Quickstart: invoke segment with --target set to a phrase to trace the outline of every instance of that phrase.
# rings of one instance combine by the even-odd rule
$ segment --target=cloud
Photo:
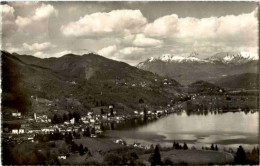
[[[14,10],[15,12],[14,8],[6,4],[2,5],[0,5],[0,10],[2,15],[0,15],[4,18],[2,19],[10,19],[14,18]]]
[[[146,36],[142,34],[138,34],[133,41],[133,45],[138,46],[144,47],[151,46],[158,46],[163,44],[163,41],[161,40],[159,40],[151,38],[145,37]]]
[[[22,51],[22,49],[14,46],[13,45],[12,43],[6,43],[4,44],[3,44],[1,49],[2,49],[11,53],[16,53]]]
[[[41,7],[37,8],[35,11],[35,13],[33,17],[31,18],[36,21],[40,21],[46,19],[51,15],[53,14],[57,16],[58,12],[52,5],[48,4],[49,5],[43,4],[42,3]]]
[[[103,56],[108,57],[112,55],[112,54],[116,52],[117,48],[117,46],[115,45],[110,45],[112,46],[105,47],[98,51],[98,55],[99,54]]]
[[[146,50],[144,48],[134,47],[128,47],[124,48],[120,50],[119,51],[120,54],[129,55],[134,54],[138,54],[143,52]]]
[[[16,20],[15,21],[15,22],[19,28],[24,28],[32,23],[32,20],[31,19],[26,17],[22,17],[18,16]]]
[[[45,58],[56,57],[58,57],[56,58],[61,57],[67,54],[73,54],[82,56],[82,55],[90,53],[91,52],[89,52],[85,50],[61,50],[59,51],[53,52],[49,52],[39,51],[34,53],[33,56],[35,56],[41,58]]]
[[[60,29],[62,33],[66,36],[79,37],[92,37],[105,36],[109,34],[113,34],[115,35],[120,34],[137,32],[147,23],[147,19],[143,16],[140,10],[113,10],[113,11],[106,13],[95,13],[88,15],[86,15],[75,22],[71,22],[66,25],[62,25]]]
[[[48,18],[52,15],[53,15],[57,16],[58,12],[52,5],[48,4],[41,4],[41,6],[35,9],[34,13],[30,16],[25,17],[17,16],[15,22],[18,27],[20,31],[29,30],[27,29],[32,29],[36,31],[44,29],[43,27],[47,26],[46,25],[45,23]],[[30,28],[28,28],[28,26],[33,26]]]
[[[0,5],[0,13],[1,11],[0,18],[0,24],[2,29],[6,29],[10,30],[15,29],[15,24],[14,22],[15,18],[14,14],[15,10],[14,8],[6,4],[2,5]]]
[[[163,40],[155,39],[150,37],[146,37],[145,35],[141,33],[142,34],[135,34],[137,35],[132,34],[126,35],[122,38],[117,39],[118,43],[124,46],[133,47],[133,46],[136,47],[158,47],[162,45],[163,45],[164,41]]]
[[[237,15],[239,16],[229,15],[220,17],[216,17],[204,18],[200,19],[191,17],[180,18],[175,14],[164,16],[157,19],[153,22],[146,25],[144,32],[146,35],[151,36],[162,38],[170,38],[183,39],[187,38],[194,39],[207,39],[212,38],[221,40],[229,38],[237,40],[238,39],[242,39],[249,40],[253,38],[257,33],[257,18],[255,12],[257,11],[253,11],[253,12],[245,14]]]
[[[132,65],[134,64],[141,59],[142,59],[143,56],[142,56],[146,49],[145,48],[133,47],[127,47],[123,48],[116,52],[116,53],[110,58],[114,60],[127,62]]]
[[[161,50],[169,50],[169,53],[172,52],[176,54],[189,54],[193,51],[197,51],[198,53],[208,55],[208,56],[221,51],[244,51],[244,48],[250,48],[251,52],[257,52],[258,28],[257,13],[257,9],[250,13],[246,13],[238,15],[228,15],[219,17],[199,18],[188,17],[180,18],[176,14],[168,15],[158,18],[152,22],[147,24],[144,30],[145,36],[156,38],[164,41]]]
[[[18,8],[30,7],[36,5],[40,3],[36,1],[18,1],[16,2],[9,2],[10,5]]]
[[[39,51],[33,54],[33,56],[40,58],[44,58],[57,57],[61,57],[67,54],[69,54],[73,52],[69,50],[65,50],[63,51],[52,53],[45,53],[41,51]]]
[[[75,7],[70,7],[69,9],[68,7],[68,12],[71,13],[75,12],[76,10],[77,12],[77,8]]]
[[[28,43],[23,43],[23,47],[27,50],[32,51],[41,51],[51,47],[52,46],[51,43],[47,42],[43,43],[38,44],[40,43],[35,43],[31,45],[27,44]]]

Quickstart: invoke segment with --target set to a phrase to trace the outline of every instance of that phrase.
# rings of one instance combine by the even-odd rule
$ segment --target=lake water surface
[[[218,114],[198,115],[188,115],[184,112],[180,114],[171,114],[155,121],[139,125],[140,121],[133,122],[126,127],[115,127],[115,130],[109,130],[104,133],[113,139],[120,138],[125,140],[129,144],[136,142],[138,142],[144,145],[156,144],[160,144],[162,146],[172,146],[173,139],[180,142],[186,142],[189,146],[193,146],[200,148],[203,146],[209,146],[213,143],[218,145],[220,147],[229,147],[236,148],[240,145],[247,149],[250,149],[258,144],[258,119],[259,114],[258,112],[252,113],[236,112],[234,113],[230,112],[222,114]]]

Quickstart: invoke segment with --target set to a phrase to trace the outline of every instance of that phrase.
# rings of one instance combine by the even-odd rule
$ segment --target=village
[[[104,108],[93,109],[86,114],[88,115],[81,116],[76,113],[67,116],[67,120],[63,122],[53,122],[57,121],[55,115],[52,117],[44,114],[40,115],[34,112],[33,117],[28,116],[24,116],[16,110],[11,110],[9,115],[5,115],[12,119],[9,123],[13,122],[17,122],[19,124],[12,125],[8,125],[3,127],[3,140],[7,143],[17,143],[19,144],[25,142],[36,142],[35,137],[38,135],[52,135],[58,133],[64,136],[69,133],[74,135],[87,136],[91,138],[101,137],[105,129],[104,125],[114,122],[119,123],[123,123],[128,120],[142,118],[152,119],[156,119],[169,114],[170,110],[169,109],[152,111],[144,109],[144,111],[137,110],[133,111],[133,115],[127,115],[117,114],[117,111],[113,107],[113,105],[109,105],[108,107]],[[121,143],[122,141],[116,139],[115,143]],[[143,147],[137,143],[133,146]]]

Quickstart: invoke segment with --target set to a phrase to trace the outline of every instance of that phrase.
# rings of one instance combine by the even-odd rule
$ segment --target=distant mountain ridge
[[[150,62],[159,61],[170,63],[188,63],[186,62],[193,63],[199,62],[197,63],[215,63],[219,62],[226,64],[232,63],[235,64],[239,64],[246,63],[250,61],[258,60],[258,56],[256,56],[247,52],[221,52],[214,55],[208,58],[203,59],[199,58],[198,57],[199,54],[197,52],[193,52],[188,56],[175,55],[167,54],[163,54],[162,56],[155,58],[156,57],[151,57],[149,58],[145,61],[138,64],[137,67],[140,67]]]
[[[210,62],[220,62],[228,64],[231,63],[237,64],[246,63],[250,61],[258,60],[259,59],[258,56],[251,54],[247,52],[220,52],[222,53],[218,53],[209,58],[205,59],[208,60]]]
[[[221,78],[227,75],[233,75],[245,73],[256,73],[258,66],[258,57],[252,54],[244,52],[224,52],[218,53],[208,58],[202,59],[198,58],[199,54],[195,52],[187,56],[180,56],[167,54],[157,58],[152,57],[143,62],[140,63],[136,66],[141,69],[153,72],[162,76],[168,76],[176,80],[182,84],[189,84],[196,81],[200,80],[211,81],[211,82]]]

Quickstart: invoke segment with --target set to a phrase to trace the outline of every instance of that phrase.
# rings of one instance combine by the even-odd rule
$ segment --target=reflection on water
[[[155,144],[159,143],[163,146],[172,146],[172,141],[174,140],[185,141],[192,145],[199,146],[203,146],[206,144],[217,143],[218,145],[233,146],[238,144],[242,144],[246,147],[256,145],[258,141],[258,118],[259,114],[258,112],[252,113],[236,112],[234,113],[230,112],[222,114],[209,113],[205,116],[197,115],[188,115],[183,112],[176,114],[170,114],[170,115],[157,120],[148,120],[145,124],[141,119],[137,120],[129,121],[125,123],[115,123],[113,126],[114,131],[109,130],[104,133],[109,136],[116,138],[116,137],[125,139],[129,143],[138,142],[146,144]]]

